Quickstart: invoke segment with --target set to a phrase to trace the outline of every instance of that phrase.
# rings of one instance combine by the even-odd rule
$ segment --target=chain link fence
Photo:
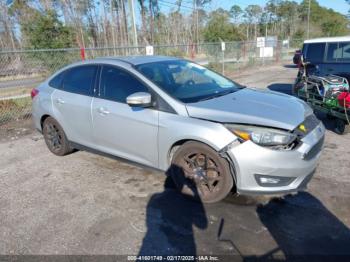
[[[92,59],[97,57],[114,56],[141,55],[146,55],[146,46],[138,47],[96,48],[87,48],[82,52],[80,48],[66,49],[44,50],[26,50],[0,51],[0,128],[7,128],[9,124],[14,121],[19,122],[31,117],[31,102],[30,91],[46,78],[59,69],[71,63],[82,60],[82,55],[87,59]],[[295,50],[300,48],[302,41],[290,41],[286,43],[278,40],[272,50],[268,49],[268,54],[261,53],[261,48],[257,48],[257,42],[226,42],[224,47],[219,43],[190,44],[186,45],[161,45],[152,47],[154,55],[163,55],[181,57],[195,61],[216,71],[228,75],[232,72],[246,68],[264,64],[278,63],[284,60],[290,61]]]

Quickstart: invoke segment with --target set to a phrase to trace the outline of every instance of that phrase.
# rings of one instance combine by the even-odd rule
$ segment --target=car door
[[[52,95],[52,101],[54,116],[61,125],[70,141],[78,143],[82,145],[89,146],[93,145],[91,110],[92,96],[95,83],[98,66],[96,65],[83,65],[71,68],[64,72],[62,83],[59,89],[55,89]]]
[[[94,136],[97,146],[101,151],[134,161],[143,164],[155,167],[158,167],[158,110],[152,108],[132,107],[126,103],[126,97],[136,92],[150,92],[147,86],[129,72],[121,68],[109,65],[102,65],[100,74],[99,89],[98,94],[94,97],[92,105],[93,127]]]

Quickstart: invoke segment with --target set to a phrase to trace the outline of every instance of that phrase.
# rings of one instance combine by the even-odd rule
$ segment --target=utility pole
[[[197,0],[193,0],[195,1],[195,5],[196,19],[196,40],[198,46],[199,43],[199,15],[197,3]]]
[[[308,3],[308,9],[307,24],[307,37],[309,40],[310,32],[310,20],[311,4],[311,0],[309,0]]]
[[[136,23],[135,18],[134,1],[135,0],[128,0],[129,6],[131,17],[133,36],[133,40],[134,46],[138,46],[137,33]]]

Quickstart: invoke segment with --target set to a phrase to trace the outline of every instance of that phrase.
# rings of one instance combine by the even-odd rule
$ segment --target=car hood
[[[224,123],[235,123],[248,124],[272,127],[289,130],[293,130],[305,120],[306,116],[312,114],[311,108],[303,101],[295,97],[271,91],[268,91],[245,88],[233,93],[223,96],[186,105],[189,116]]]

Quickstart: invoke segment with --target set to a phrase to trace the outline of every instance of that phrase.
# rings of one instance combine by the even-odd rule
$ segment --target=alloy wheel
[[[219,165],[211,158],[207,155],[203,153],[192,153],[184,156],[182,166],[186,182],[185,184],[193,190],[197,190],[198,195],[199,195],[204,199],[210,198],[210,196],[216,193],[221,190],[223,180],[222,171]]]
[[[52,123],[49,123],[45,126],[46,130],[46,137],[48,144],[48,145],[52,151],[60,151],[62,147],[62,136],[58,127]]]

